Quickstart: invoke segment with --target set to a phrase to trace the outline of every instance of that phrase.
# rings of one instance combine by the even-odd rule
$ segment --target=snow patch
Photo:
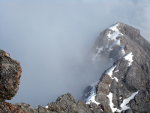
[[[123,97],[119,97],[120,101],[122,98]]]
[[[106,47],[108,50],[108,52],[112,51],[114,47],[118,46],[122,48],[119,53],[120,55],[118,56],[123,56],[125,53],[124,48],[121,47],[124,45],[121,45],[121,41],[120,38],[122,37],[119,37],[124,35],[119,31],[119,23],[115,24],[114,26],[110,27],[108,32],[106,36],[107,36],[107,42]]]
[[[125,56],[124,59],[128,61],[128,66],[131,66],[133,61],[133,55],[131,51],[130,53]]]
[[[116,67],[117,66],[114,66],[110,68],[106,73],[108,75],[112,78],[113,72]]]
[[[126,105],[129,103],[133,98],[134,100],[134,98],[138,93],[138,91],[134,93],[129,97],[123,100],[123,102],[120,106],[122,111],[125,110],[129,109],[131,108]]]
[[[113,71],[116,73],[120,71],[118,70]]]
[[[110,68],[105,74],[109,75],[111,78],[111,79],[115,79],[116,81],[117,82],[118,82],[118,78],[116,77],[112,77],[114,69],[117,67],[115,66],[114,66]]]
[[[113,93],[109,92],[109,94],[107,96],[109,100],[109,105],[113,113],[116,112],[120,112],[122,111],[114,107],[115,105],[113,103]]]
[[[92,88],[90,92],[90,96],[87,98],[86,103],[86,104],[95,103],[97,105],[101,104],[95,100],[96,94],[96,86],[98,83],[98,81],[90,85]]]
[[[116,80],[117,83],[119,81],[117,77],[115,77],[111,78]]]
[[[120,40],[116,38],[119,36],[121,36],[121,33],[119,32],[114,32],[111,34],[110,35],[110,31],[108,35],[107,35],[109,39],[116,41],[118,40],[119,45],[118,43],[119,46],[120,44]]]
[[[118,23],[114,25],[109,28],[109,29],[113,30],[111,31],[119,32],[118,25],[119,27],[119,23]]]
[[[48,106],[45,106],[46,109],[48,109]]]
[[[133,98],[134,100],[134,98],[138,93],[138,91],[134,93],[129,97],[123,100],[123,101],[120,106],[121,108],[122,109],[115,108],[115,106],[113,102],[113,93],[109,92],[109,94],[107,96],[109,100],[109,105],[113,113],[115,112],[119,112],[119,113],[128,109],[129,109],[131,108],[126,105],[129,103]],[[121,99],[122,99],[122,97],[118,98]]]
[[[113,26],[109,28],[109,29],[113,31],[114,32],[109,31],[107,35],[107,36],[109,40],[113,40],[114,42],[113,46],[114,45],[120,45],[120,39],[118,39],[119,36],[123,36],[123,35],[119,30],[118,28],[119,24],[118,22],[117,24],[116,24]]]
[[[120,52],[120,55],[121,57],[125,55],[126,53],[123,47]]]

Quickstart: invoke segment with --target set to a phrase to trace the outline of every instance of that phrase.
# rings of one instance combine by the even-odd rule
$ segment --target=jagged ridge
[[[102,57],[108,58],[108,60],[113,60],[114,64],[107,70],[103,73],[97,85],[96,86],[96,90],[95,101],[99,103],[102,107],[105,113],[123,112],[130,113],[134,112],[135,113],[140,113],[144,112],[148,113],[150,110],[150,101],[146,101],[150,96],[149,90],[150,86],[149,84],[150,76],[149,70],[150,60],[150,56],[149,51],[150,46],[149,42],[144,39],[140,34],[139,30],[128,25],[122,23],[118,23],[103,31],[100,35],[96,41],[94,48],[94,54],[92,59],[94,62],[98,62]]]

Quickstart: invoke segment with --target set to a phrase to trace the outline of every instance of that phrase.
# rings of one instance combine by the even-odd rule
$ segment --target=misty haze
[[[34,106],[41,105],[45,105],[50,102],[55,101],[57,97],[68,92],[72,94],[76,99],[81,99],[84,89],[90,84],[97,81],[105,70],[112,65],[112,61],[104,61],[103,59],[98,63],[92,62],[92,55],[91,51],[94,45],[96,39],[99,35],[100,32],[114,23],[120,21],[138,28],[141,29],[141,34],[150,41],[150,32],[148,32],[150,29],[150,14],[149,16],[150,8],[150,2],[145,0],[141,2],[138,0],[125,0],[121,2],[117,0],[112,1],[104,0],[35,0],[0,0],[0,48],[10,53],[12,58],[17,59],[21,64],[23,69],[23,73],[21,79],[19,90],[17,94],[10,102],[14,103],[23,102],[28,103]]]

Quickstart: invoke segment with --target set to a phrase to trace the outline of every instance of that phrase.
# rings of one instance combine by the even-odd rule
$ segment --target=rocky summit
[[[18,89],[20,76],[21,76],[21,69],[20,64],[16,61],[10,58],[10,55],[4,51],[0,50],[0,109],[0,113],[150,113],[150,46],[149,42],[142,37],[139,30],[131,26],[119,22],[102,31],[96,40],[92,50],[92,55],[91,62],[96,63],[101,63],[102,60],[108,62],[112,62],[112,66],[108,67],[108,69],[104,71],[102,75],[100,75],[100,79],[95,82],[87,87],[84,92],[82,100],[76,101],[70,93],[61,96],[54,102],[50,103],[43,107],[39,105],[37,108],[33,108],[30,104],[20,103],[13,105],[4,101],[10,99],[16,94]]]
[[[140,34],[139,30],[128,25],[122,23],[118,23],[114,25],[101,32],[95,43],[94,47],[93,48],[93,56],[92,58],[94,62],[100,62],[100,60],[104,58],[108,60],[113,61],[113,65],[106,70],[101,76],[99,80],[95,84],[90,86],[91,88],[90,90],[86,90],[85,94],[83,95],[86,95],[87,99],[85,98],[86,103],[91,104],[89,103],[94,103],[101,106],[104,112],[105,113],[150,113],[150,46],[149,42],[144,39]]]

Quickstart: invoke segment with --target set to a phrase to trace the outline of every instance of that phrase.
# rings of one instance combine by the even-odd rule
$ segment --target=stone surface
[[[9,54],[2,50],[0,50],[0,113],[27,113],[19,107],[16,106],[9,103],[5,102],[5,100],[9,100],[13,97],[14,97],[18,90],[19,86],[20,79],[22,70],[20,64],[16,61],[11,58]]]
[[[19,86],[20,78],[22,70],[20,64],[16,61],[11,58],[10,59],[10,55],[4,51],[2,50],[0,50],[0,100],[1,102],[5,100],[9,100],[13,97],[14,97],[18,90]]]

